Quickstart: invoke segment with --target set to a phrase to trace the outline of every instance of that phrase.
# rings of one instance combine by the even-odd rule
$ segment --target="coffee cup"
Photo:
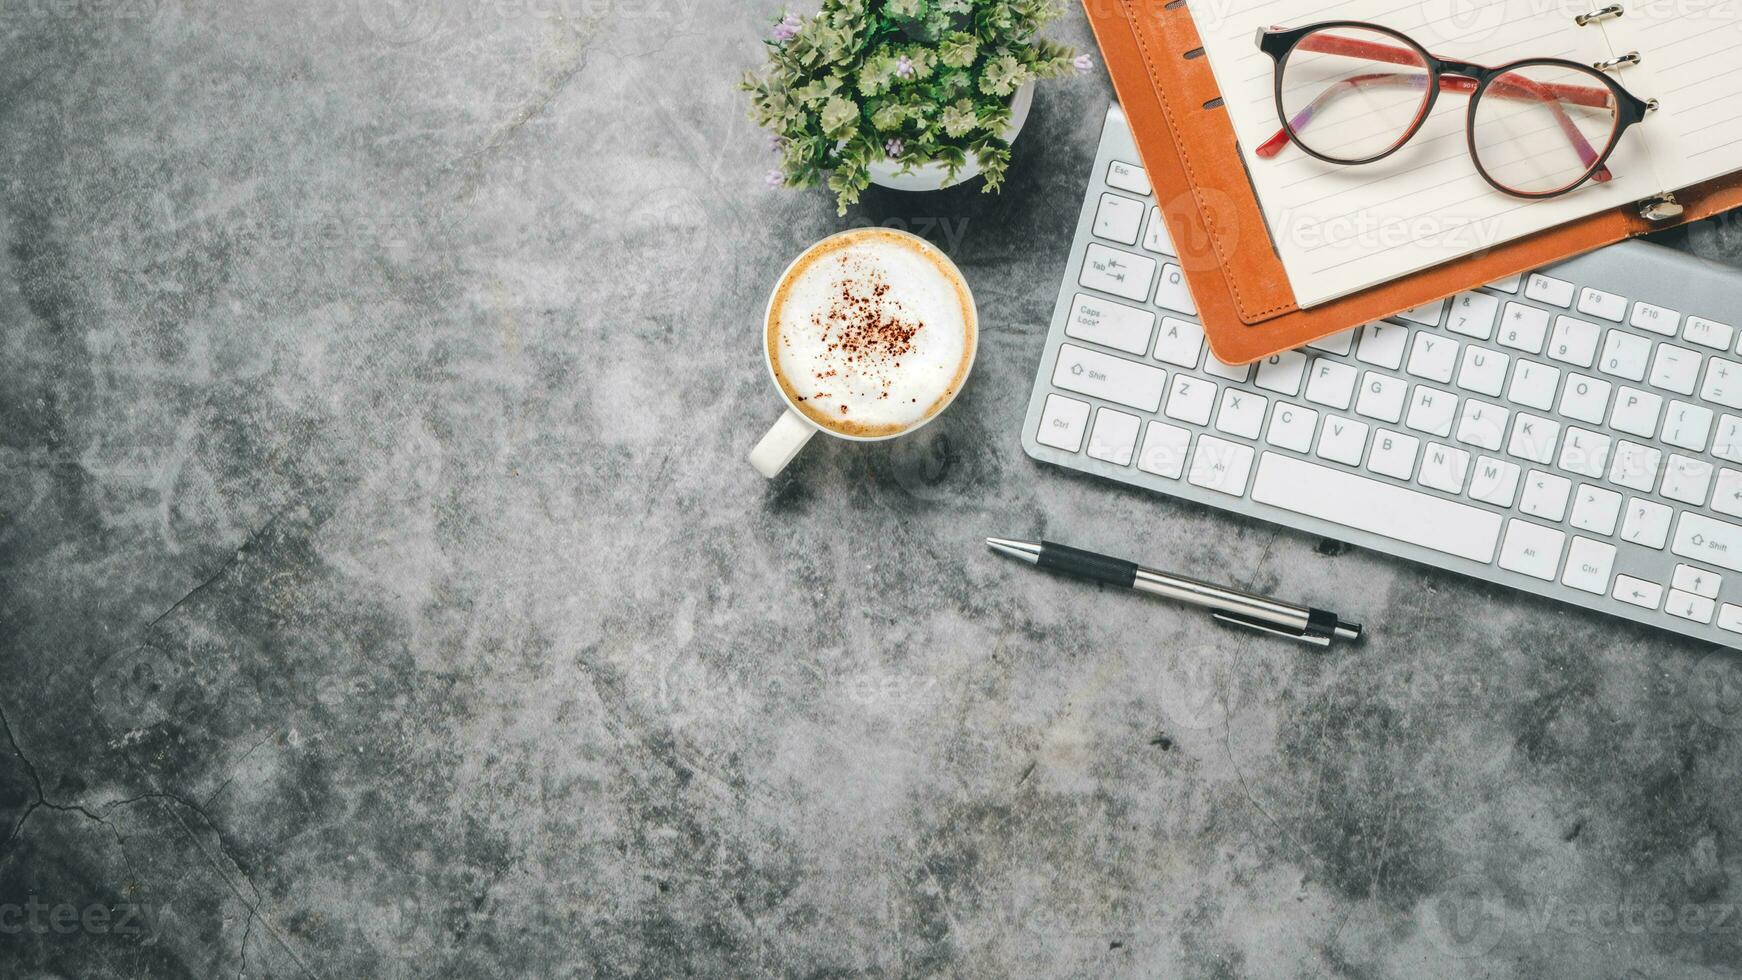
[[[975,304],[965,279],[947,255],[921,237],[891,229],[872,227],[841,232],[813,244],[787,266],[770,294],[762,325],[765,364],[786,409],[749,455],[752,465],[767,478],[775,477],[819,431],[851,442],[877,442],[917,431],[947,408],[966,381],[977,352],[978,326]]]

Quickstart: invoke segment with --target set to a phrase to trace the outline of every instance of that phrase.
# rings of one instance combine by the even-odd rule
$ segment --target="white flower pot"
[[[953,182],[948,180],[945,164],[934,162],[916,166],[904,173],[900,172],[901,163],[885,157],[869,165],[869,179],[872,184],[901,191],[932,191],[967,182],[980,174],[980,167],[977,159],[971,152]],[[1004,135],[1006,141],[1014,141],[1023,126],[1033,101],[1033,83],[1022,85],[1012,98],[1010,120]]]

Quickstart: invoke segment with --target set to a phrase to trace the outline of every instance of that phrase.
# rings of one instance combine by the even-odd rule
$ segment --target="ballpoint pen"
[[[1034,543],[990,537],[985,540],[994,551],[1065,575],[1112,584],[1208,608],[1217,620],[1326,647],[1335,639],[1354,641],[1362,637],[1362,625],[1344,622],[1334,613],[1142,567],[1132,562],[1049,542]]]

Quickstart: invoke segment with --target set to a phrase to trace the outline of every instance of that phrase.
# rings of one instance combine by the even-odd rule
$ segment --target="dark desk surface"
[[[180,4],[21,4],[0,11],[0,456],[0,934],[0,975],[357,977],[743,974],[1222,977],[1720,977],[1742,965],[1742,730],[1732,661],[1705,648],[1489,586],[1038,466],[1020,453],[1017,430],[1110,87],[1102,74],[1043,85],[1003,195],[874,193],[843,221],[823,194],[767,190],[765,145],[734,88],[777,4],[690,3]],[[773,274],[809,240],[866,221],[916,229],[949,248],[978,294],[986,331],[974,380],[948,416],[911,440],[869,447],[818,441],[782,479],[766,485],[743,459],[775,412],[754,326]],[[1373,628],[1366,646],[1328,656],[1212,626],[1202,614],[1036,575],[984,551],[981,536],[1048,536],[1331,606]],[[1679,237],[1688,248],[1742,257],[1735,221]],[[1079,10],[1053,33],[1087,45]]]

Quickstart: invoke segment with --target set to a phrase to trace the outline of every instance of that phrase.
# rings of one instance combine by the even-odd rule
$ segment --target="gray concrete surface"
[[[733,87],[778,5],[619,0],[446,4],[23,0],[0,4],[0,890],[0,977],[921,976],[1700,978],[1742,976],[1742,729],[1731,657],[1612,620],[1038,466],[1020,453],[1017,430],[1109,87],[1103,73],[1043,86],[1003,195],[874,193],[843,221],[823,195],[766,189],[767,151]],[[754,326],[773,274],[807,241],[867,221],[909,227],[945,245],[972,281],[986,326],[977,373],[949,415],[912,440],[873,446],[820,442],[770,485],[743,458],[776,412]],[[1332,606],[1375,627],[1365,647],[1325,657],[1212,626],[1199,614],[1035,575],[983,551],[980,536],[1041,533]],[[1734,221],[1676,237],[1682,248],[1742,256]],[[1080,10],[1052,33],[1088,44]]]

